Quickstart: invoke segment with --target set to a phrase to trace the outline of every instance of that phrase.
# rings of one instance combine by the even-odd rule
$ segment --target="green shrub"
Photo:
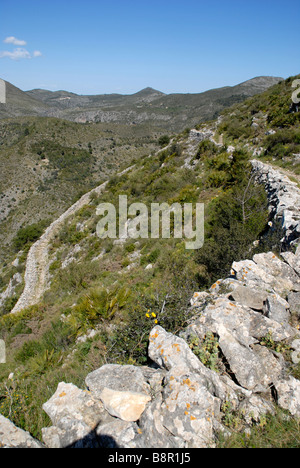
[[[161,252],[159,248],[157,248],[153,250],[148,254],[142,255],[140,262],[142,264],[140,265],[155,264],[159,257]]]
[[[196,154],[195,159],[199,160],[206,156],[209,156],[214,155],[218,153],[218,148],[214,143],[209,140],[203,140],[199,145],[198,150]]]
[[[196,257],[196,261],[206,267],[210,284],[218,279],[228,275],[232,262],[241,260],[245,258],[249,255],[249,249],[258,238],[265,228],[268,220],[267,197],[263,187],[257,186],[252,182],[248,186],[245,179],[243,182],[224,193],[216,200],[212,202],[208,210],[209,214],[206,226],[206,237],[204,247],[195,253]]]
[[[266,150],[265,153],[266,155],[280,159],[289,156],[294,153],[300,153],[300,130],[294,129],[280,129],[275,134],[267,136],[265,143]]]
[[[170,143],[170,137],[168,135],[164,135],[159,138],[158,143],[161,147],[165,147],[166,146]]]
[[[131,291],[125,287],[120,289],[114,289],[110,291],[106,289],[98,288],[89,290],[84,296],[82,296],[77,305],[72,309],[72,314],[81,326],[89,325],[93,325],[104,320],[111,320],[117,312],[125,307],[131,295]]]
[[[13,296],[6,299],[5,299],[4,303],[0,309],[0,315],[4,315],[9,314],[16,304],[18,300],[18,298],[17,296]]]
[[[15,238],[14,239],[13,244],[16,251],[22,250],[23,249],[39,239],[43,233],[45,229],[45,228],[48,224],[48,221],[42,221],[39,223],[33,224],[19,230]]]

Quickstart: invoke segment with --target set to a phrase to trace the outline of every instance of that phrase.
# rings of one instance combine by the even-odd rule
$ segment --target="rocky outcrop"
[[[0,415],[0,448],[41,448],[44,446],[40,442],[32,438],[30,434],[18,428],[10,421],[4,417]]]
[[[61,383],[53,397],[43,406],[54,426],[43,430],[44,442],[49,447],[190,448],[201,447],[214,447],[220,430],[227,435],[231,430],[225,425],[229,412],[239,418],[241,426],[245,428],[260,421],[268,413],[274,413],[276,404],[289,411],[292,416],[300,418],[300,381],[290,375],[290,362],[298,363],[300,359],[300,334],[298,328],[291,325],[291,311],[288,300],[289,295],[299,289],[299,277],[289,264],[270,253],[256,255],[253,260],[245,262],[235,262],[232,267],[231,276],[214,284],[208,293],[196,293],[191,301],[195,314],[195,319],[179,337],[167,332],[158,325],[150,332],[148,354],[152,367],[106,365],[88,375],[86,379],[86,390],[81,390],[70,384]]]
[[[208,292],[195,293],[191,301],[195,314],[195,319],[179,337],[167,332],[158,325],[150,332],[148,353],[152,366],[148,368],[130,366],[106,365],[86,377],[87,392],[61,383],[54,397],[43,407],[53,422],[53,426],[44,430],[44,442],[51,447],[80,446],[137,448],[141,447],[170,448],[215,447],[217,434],[221,431],[229,433],[226,421],[228,411],[238,416],[242,425],[247,428],[269,413],[274,413],[276,404],[290,412],[292,416],[300,417],[300,381],[291,376],[289,370],[290,362],[298,363],[300,359],[300,334],[298,328],[290,323],[299,323],[300,312],[296,305],[300,288],[300,247],[294,252],[285,252],[281,259],[271,252],[255,255],[253,259],[233,263],[230,276],[215,283]],[[258,180],[265,185],[269,198],[271,216],[282,221],[285,237],[283,241],[286,245],[296,245],[300,223],[299,210],[300,192],[298,187],[268,165],[253,160],[253,166]],[[88,418],[92,407],[93,418]]]
[[[87,390],[81,390],[70,384],[61,383],[53,397],[43,406],[54,426],[43,430],[44,442],[49,447],[61,447],[180,448],[215,447],[217,434],[221,431],[228,433],[226,425],[226,415],[229,410],[234,414],[238,414],[245,427],[250,426],[268,413],[274,413],[276,403],[296,417],[300,417],[300,382],[288,374],[288,364],[279,352],[266,346],[265,336],[271,337],[274,343],[290,349],[299,348],[299,331],[288,324],[282,324],[265,316],[262,311],[256,311],[243,304],[239,297],[240,303],[233,300],[231,292],[221,295],[212,290],[209,304],[195,301],[194,307],[198,317],[179,337],[167,332],[158,325],[150,332],[148,353],[153,365],[149,367],[106,365],[86,377]],[[205,339],[211,334],[216,343],[218,365],[216,370],[201,361],[201,352],[205,350]]]

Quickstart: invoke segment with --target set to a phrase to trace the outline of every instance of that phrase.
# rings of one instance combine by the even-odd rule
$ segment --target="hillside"
[[[37,231],[44,227],[65,211],[77,198],[120,169],[143,156],[157,150],[159,138],[166,132],[170,135],[174,128],[180,130],[218,114],[224,108],[247,97],[260,92],[280,79],[270,77],[263,77],[253,79],[236,86],[213,90],[201,94],[187,95],[166,95],[151,88],[147,88],[135,94],[127,96],[117,95],[81,96],[63,91],[54,92],[39,90],[24,92],[7,83],[7,105],[0,104],[0,130],[1,134],[0,149],[0,195],[1,199],[0,216],[0,258],[2,262],[8,261],[12,253],[12,242],[19,229],[24,228],[30,224],[37,224]],[[36,117],[19,117],[30,114]],[[103,111],[103,117],[95,116]],[[9,119],[2,117],[19,116]],[[93,121],[82,125],[87,120]]]
[[[52,112],[48,105],[30,96],[8,82],[5,82],[6,86],[6,104],[0,104],[0,119],[27,115],[36,116],[41,116],[52,115]]]
[[[53,92],[45,90],[35,90],[23,92],[7,83],[7,106],[0,105],[0,118],[15,116],[35,115],[57,117],[81,123],[90,122],[114,123],[132,125],[144,123],[172,132],[182,131],[185,127],[191,127],[202,121],[213,119],[225,108],[235,103],[240,102],[253,95],[262,92],[283,79],[272,77],[258,77],[235,86],[212,90],[197,94],[165,94],[151,88],[147,88],[132,95],[121,95],[117,94],[88,96],[82,96],[64,91]]]
[[[171,447],[185,447],[234,444],[300,445],[297,429],[300,412],[299,393],[299,311],[299,193],[300,113],[290,113],[292,78],[223,112],[219,118],[176,135],[164,147],[137,159],[128,170],[111,177],[106,184],[95,188],[65,215],[52,224],[37,243],[23,232],[17,238],[14,264],[2,265],[2,309],[0,321],[0,336],[7,345],[7,363],[0,367],[0,412],[18,426],[40,439],[52,443],[52,435],[63,444],[70,432],[59,417],[55,418],[56,404],[66,397],[63,415],[68,415],[69,395],[73,395],[72,408],[88,399],[84,408],[96,405],[94,414],[102,421],[98,436],[114,427],[114,437],[120,431],[119,443],[126,445],[122,431],[131,431],[134,447],[164,443]],[[142,202],[148,207],[153,203],[205,203],[205,249],[185,250],[185,239],[102,239],[96,235],[97,207],[100,203],[112,203],[118,207],[119,195],[128,195],[128,204]],[[120,414],[113,413],[106,399],[106,414],[98,401],[104,401],[102,379],[116,390],[112,381],[115,367],[107,369],[106,364],[128,366],[144,392],[144,415],[125,423]],[[88,411],[83,417],[89,431],[95,422]],[[124,373],[123,390],[132,392],[133,379],[129,383]],[[189,419],[181,430],[174,420],[176,416]],[[153,416],[158,417],[156,427],[163,427],[159,435],[153,428]],[[67,445],[78,442],[77,434],[72,433]],[[276,423],[280,423],[272,440],[270,434]],[[290,411],[292,418],[285,418],[281,409]],[[291,181],[281,171],[292,173],[295,180]],[[245,430],[251,433],[247,442],[243,435]],[[230,283],[247,289],[234,290]],[[28,284],[35,295],[27,296]],[[86,384],[92,394],[83,392]],[[191,398],[196,390],[197,401]],[[90,130],[94,124],[82,127]],[[180,397],[176,407],[176,393]]]
[[[162,131],[154,127],[150,129],[146,126],[130,126],[111,124],[79,124],[55,118],[41,117],[22,117],[0,121],[1,140],[0,145],[0,243],[1,249],[0,258],[2,262],[10,252],[11,242],[20,228],[31,224],[52,221],[61,214],[80,196],[123,167],[159,148],[158,141]]]

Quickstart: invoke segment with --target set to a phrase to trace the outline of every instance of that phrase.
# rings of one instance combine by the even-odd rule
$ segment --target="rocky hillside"
[[[4,446],[30,444],[53,447],[85,446],[93,447],[165,447],[256,446],[299,446],[299,260],[299,214],[300,192],[298,180],[299,113],[289,113],[292,79],[227,111],[217,120],[178,135],[153,155],[144,157],[127,170],[90,192],[48,228],[44,235],[31,247],[27,257],[20,251],[9,268],[11,273],[3,278],[0,330],[7,347],[8,362],[0,367],[0,432]],[[149,239],[101,240],[96,235],[97,216],[96,209],[100,202],[117,203],[119,194],[127,194],[130,201],[181,203],[203,201],[206,210],[205,249],[186,252],[184,239]]]
[[[124,167],[159,148],[159,139],[162,134],[160,129],[143,126],[130,126],[111,124],[78,124],[55,118],[25,117],[0,121],[0,201],[0,262],[9,261],[10,256],[14,254],[12,242],[20,229],[35,224],[43,228],[57,218],[82,195]]]
[[[48,448],[78,447],[145,448],[199,448],[215,446],[216,434],[229,435],[232,429],[229,423],[231,418],[239,428],[250,428],[255,423],[263,424],[269,414],[275,414],[275,403],[296,418],[300,418],[300,382],[289,373],[288,355],[294,364],[300,363],[300,334],[298,324],[294,327],[290,324],[299,314],[300,276],[300,248],[294,253],[287,251],[281,260],[271,252],[254,256],[252,260],[233,263],[230,277],[216,282],[208,292],[195,293],[191,301],[195,317],[179,337],[167,332],[158,324],[150,332],[148,354],[152,364],[149,368],[129,365],[105,365],[86,376],[87,392],[71,384],[59,383],[56,393],[42,407],[51,419],[53,426],[43,429],[43,440]],[[271,167],[254,161],[255,174],[267,187],[274,218],[284,219],[286,239],[294,238],[293,245],[298,245],[300,220],[299,216],[300,190]],[[0,439],[3,445],[38,448],[41,444],[3,418],[0,422]],[[287,189],[291,204],[286,204],[283,189]],[[294,218],[287,219],[287,212],[294,213]]]

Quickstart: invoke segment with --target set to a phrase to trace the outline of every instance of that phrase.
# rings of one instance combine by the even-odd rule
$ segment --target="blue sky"
[[[55,90],[64,89],[80,94],[92,94],[113,93],[130,94],[149,86],[167,93],[200,92],[217,87],[234,85],[256,76],[269,75],[286,77],[300,73],[300,31],[299,24],[300,0],[281,1],[275,0],[213,0],[207,1],[197,0],[84,0],[0,0],[0,77],[25,90],[40,88]]]

